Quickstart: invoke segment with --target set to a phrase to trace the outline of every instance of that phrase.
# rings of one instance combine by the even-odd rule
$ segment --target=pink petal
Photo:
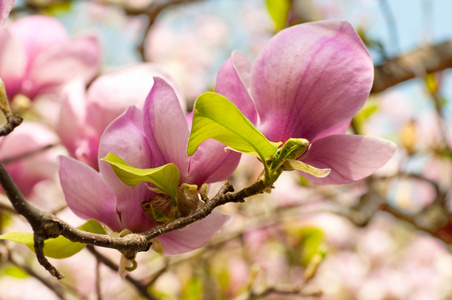
[[[101,138],[99,149],[99,158],[103,158],[110,152],[112,152],[133,166],[139,168],[150,168],[151,162],[151,155],[142,126],[143,115],[141,111],[135,107],[130,107],[124,114],[119,117],[108,126]],[[113,171],[109,163],[100,160],[99,164],[100,172],[106,183],[115,194],[117,199],[117,209],[119,213],[123,227],[131,230],[135,232],[140,232],[145,231],[151,227],[151,221],[147,217],[141,207],[141,203],[147,199],[151,192],[147,188],[145,182],[135,186],[129,186],[123,183],[116,175]]]
[[[236,105],[241,111],[253,124],[257,124],[257,115],[255,107],[248,90],[250,86],[251,79],[250,77],[251,63],[244,54],[238,51],[234,51],[231,56],[222,66],[218,73],[216,88],[216,92],[223,95]]]
[[[195,184],[199,186],[205,183],[211,183],[226,180],[236,169],[241,157],[241,154],[230,150],[225,150],[225,145],[212,139],[209,139],[201,144],[197,151],[190,159],[190,169],[187,178],[181,178],[181,181],[188,183]]]
[[[28,61],[25,49],[13,36],[10,30],[6,27],[1,29],[0,30],[0,77],[4,82],[7,93],[10,100],[18,93],[20,92],[22,81],[25,75]]]
[[[312,140],[320,133],[351,118],[362,107],[368,96],[373,80],[373,64],[366,48],[350,24],[345,21],[330,20],[320,22],[297,25],[284,30],[277,34],[259,54],[253,66],[251,73],[251,93],[261,120],[260,130],[272,141],[284,141],[291,137]]]
[[[30,71],[28,80],[24,82],[24,90],[26,94],[33,98],[39,93],[55,93],[60,91],[62,85],[78,77],[87,83],[97,74],[100,62],[100,43],[96,35],[85,35],[49,49],[37,57],[30,67]]]
[[[231,217],[215,209],[212,213],[205,218],[190,225],[181,230],[173,231],[159,237],[159,239],[164,249],[164,253],[168,255],[174,255],[184,253],[199,248],[209,241],[230,219]]]
[[[7,18],[14,5],[15,0],[3,0],[1,1],[0,2],[0,25],[3,25]]]
[[[315,183],[324,184],[343,184],[357,181],[370,175],[383,166],[392,157],[395,152],[396,147],[394,143],[380,138],[358,136],[354,135],[330,135],[315,141],[310,148],[299,160],[318,168],[331,168],[331,172],[326,178],[316,178],[308,174],[303,173],[303,175]]]
[[[84,219],[88,219],[93,218],[105,224],[115,231],[120,231],[123,229],[120,222],[119,215],[116,209],[116,198],[114,193],[105,183],[101,175],[93,169],[85,164],[71,158],[61,156],[59,173],[61,185],[68,205],[76,215]]]
[[[311,142],[312,143],[317,140],[323,137],[331,135],[340,134],[345,134],[350,126],[352,119],[349,119],[343,123],[336,125],[318,134]]]
[[[15,22],[10,26],[14,37],[21,43],[26,50],[29,63],[32,63],[39,54],[62,43],[66,42],[68,38],[66,30],[62,24],[55,18],[44,16],[34,15],[32,16],[24,17]],[[62,75],[60,71],[60,75]]]
[[[6,162],[10,159],[28,153],[39,150],[50,145],[54,145],[58,143],[58,138],[51,130],[39,123],[25,121],[8,136],[0,137],[0,160],[3,161],[6,168],[23,194],[27,196],[31,193],[35,185],[42,180],[49,180],[53,179],[58,168],[57,163],[57,152],[54,148],[43,151],[31,156],[12,162]]]
[[[154,85],[146,100],[144,111],[144,129],[153,155],[155,159],[154,163],[158,166],[171,162],[176,164],[180,171],[182,179],[187,177],[189,165],[189,159],[186,153],[186,148],[189,136],[189,130],[184,113],[181,108],[175,92],[170,85],[166,83],[163,79],[156,77],[154,80]]]
[[[101,133],[112,121],[126,110],[130,106],[134,105],[141,109],[143,108],[146,98],[154,83],[154,76],[162,77],[174,87],[178,94],[182,95],[178,86],[162,68],[154,64],[145,63],[121,68],[103,75],[94,81],[88,91],[89,106],[88,113],[89,123]],[[181,100],[181,104],[185,109],[185,101]],[[185,99],[181,97],[178,99]]]
[[[66,148],[71,156],[83,161],[96,169],[97,169],[97,156],[98,144],[93,155],[83,151],[84,155],[76,155],[77,151],[80,154],[83,141],[86,137],[90,127],[86,123],[86,104],[85,89],[83,81],[79,78],[78,80],[75,80],[66,86],[62,93],[62,100],[59,119],[56,128],[58,134],[62,143]]]

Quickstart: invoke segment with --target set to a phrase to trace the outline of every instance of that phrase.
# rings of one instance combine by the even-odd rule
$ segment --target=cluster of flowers
[[[16,154],[19,146],[24,153],[47,145],[61,142],[70,156],[59,156],[59,178],[68,205],[75,214],[84,219],[94,218],[117,232],[127,229],[133,232],[143,232],[157,224],[143,212],[141,204],[157,194],[144,183],[131,187],[118,180],[109,163],[100,160],[111,151],[136,168],[152,168],[173,162],[180,170],[180,184],[203,185],[227,179],[237,167],[241,154],[229,150],[225,152],[225,145],[211,139],[202,144],[194,155],[189,157],[186,152],[193,114],[186,115],[185,102],[178,86],[159,66],[145,63],[120,69],[100,76],[94,80],[85,92],[85,87],[97,74],[100,61],[100,43],[94,34],[88,34],[69,40],[64,27],[50,17],[34,16],[24,18],[0,29],[0,61],[7,62],[0,65],[0,77],[5,83],[9,99],[13,101],[25,97],[34,102],[44,95],[51,95],[58,100],[59,119],[53,121],[54,132],[42,125],[26,122],[10,135],[1,141],[0,160]],[[234,52],[218,72],[216,91],[231,100],[242,112],[269,140],[283,143],[290,138],[302,138],[310,141],[307,150],[297,159],[317,168],[329,168],[332,172],[324,179],[301,173],[309,179],[320,184],[343,184],[359,180],[373,173],[390,159],[396,149],[392,143],[380,139],[346,134],[352,118],[366,101],[373,81],[373,64],[365,47],[349,22],[333,20],[295,26],[281,31],[262,49],[253,64],[241,52]],[[166,254],[177,254],[203,246],[230,218],[217,210],[207,217],[181,230],[168,233],[158,238]],[[33,184],[51,176],[51,168],[32,167],[19,160],[7,166],[23,191],[30,194]],[[55,156],[49,156],[44,162],[50,165]],[[35,32],[52,32],[51,36]],[[55,118],[45,116],[49,121]],[[2,18],[6,11],[2,8]]]

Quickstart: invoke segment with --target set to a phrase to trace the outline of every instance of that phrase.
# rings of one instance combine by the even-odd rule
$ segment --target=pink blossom
[[[103,75],[94,81],[86,92],[84,83],[79,80],[71,82],[62,93],[63,101],[57,127],[57,131],[62,143],[67,149],[71,156],[86,163],[92,167],[98,170],[98,154],[99,142],[102,134],[109,124],[130,106],[135,105],[142,109],[147,95],[153,84],[153,76],[158,76],[164,78],[176,88],[178,87],[159,66],[152,64],[140,64],[121,68]],[[185,110],[185,101],[180,101],[181,104]]]
[[[17,94],[22,94],[33,100],[39,95],[58,93],[64,84],[77,77],[86,83],[90,81],[98,71],[100,60],[100,45],[96,35],[86,34],[70,40],[65,29],[61,23],[54,18],[36,15],[23,18],[0,30],[0,77],[5,83],[8,96],[11,101]]]
[[[367,50],[350,24],[345,21],[330,20],[319,22],[302,24],[284,30],[274,36],[267,46],[262,49],[253,64],[240,52],[234,52],[221,68],[217,80],[217,92],[222,94],[242,108],[242,112],[260,129],[269,140],[276,142],[284,142],[290,138],[305,138],[311,143],[305,153],[297,159],[318,168],[330,168],[331,172],[326,178],[319,178],[303,173],[308,179],[321,184],[343,184],[359,180],[371,174],[384,165],[392,156],[395,150],[395,145],[388,141],[377,138],[345,134],[352,118],[364,104],[369,94],[373,79],[373,64]]]
[[[172,87],[162,79],[156,77],[152,88],[146,100],[143,111],[133,106],[111,123],[102,135],[99,148],[99,158],[103,158],[111,151],[135,167],[142,168],[156,167],[171,162],[177,165],[181,173],[180,182],[199,185],[226,179],[234,170],[238,163],[240,155],[232,151],[224,152],[224,145],[214,141],[205,142],[195,156],[188,157],[185,151],[189,135],[189,123]],[[128,229],[134,232],[143,232],[155,225],[145,214],[140,204],[155,195],[144,183],[134,186],[127,186],[119,180],[108,163],[104,161],[99,162],[99,172],[83,163],[67,157],[60,157],[60,179],[68,206],[80,217],[97,219],[116,231]],[[188,226],[182,230],[172,232],[159,237],[166,254],[175,254],[189,251],[203,245],[228,221],[228,217],[217,211],[202,220]]]
[[[42,149],[46,146],[58,144],[58,137],[50,130],[41,124],[27,121],[24,121],[21,125],[16,128],[12,133],[5,137],[0,137],[0,160],[4,163],[7,170],[21,191],[25,196],[29,196],[37,183],[43,180],[54,179],[58,167],[56,158],[58,154],[54,149],[50,149],[22,158],[19,156]]]
[[[7,18],[14,5],[15,0],[0,0],[0,25],[3,25]]]

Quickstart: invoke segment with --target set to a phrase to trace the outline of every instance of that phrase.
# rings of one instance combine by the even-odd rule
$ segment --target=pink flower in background
[[[58,93],[64,84],[75,78],[79,78],[86,84],[97,74],[100,62],[100,45],[96,35],[86,34],[70,40],[67,35],[66,30],[60,22],[54,18],[42,16],[29,16],[1,29],[0,34],[0,77],[4,81],[9,99],[12,100],[17,94],[22,94],[33,100],[38,96],[44,94],[53,94]]]
[[[14,5],[15,0],[0,0],[0,25],[3,25],[5,22],[8,16]]]
[[[58,137],[50,130],[42,124],[32,122],[24,121],[21,125],[16,128],[12,133],[5,137],[0,137],[0,159],[4,164],[7,170],[21,191],[26,197],[30,195],[35,185],[42,180],[50,179],[54,179],[58,168],[57,161],[58,152],[53,149],[49,149],[21,159],[20,156],[43,148],[50,145],[56,145],[58,142]],[[17,158],[14,160],[10,159]]]
[[[373,64],[367,50],[350,24],[345,21],[331,20],[304,24],[285,29],[272,38],[268,45],[261,50],[253,64],[240,52],[234,52],[231,58],[224,63],[218,75],[216,90],[241,107],[244,114],[256,125],[259,117],[258,127],[270,141],[285,141],[289,138],[305,138],[311,143],[305,153],[297,159],[318,168],[330,168],[331,172],[326,178],[317,178],[305,173],[302,174],[314,182],[322,184],[343,184],[359,180],[371,174],[384,165],[394,155],[395,145],[388,141],[376,138],[345,134],[352,118],[364,104],[369,94],[373,79]]]
[[[102,134],[109,124],[130,106],[135,105],[142,109],[145,100],[154,82],[153,76],[158,76],[164,78],[176,88],[178,87],[161,68],[154,64],[142,64],[122,68],[105,74],[94,81],[86,92],[84,83],[80,80],[70,83],[63,92],[63,99],[59,120],[57,124],[57,131],[62,143],[67,149],[71,156],[86,163],[92,167],[98,170],[98,154],[99,142]],[[185,111],[185,102],[181,100],[181,104]],[[180,95],[179,99],[184,99]]]
[[[177,165],[181,174],[180,182],[198,185],[223,180],[229,177],[237,165],[240,157],[238,153],[223,150],[225,146],[215,141],[203,144],[199,151],[192,157],[188,157],[185,151],[189,135],[189,118],[185,116],[175,92],[162,78],[155,78],[153,87],[146,100],[143,111],[133,106],[109,125],[102,136],[99,148],[99,158],[103,158],[111,151],[135,167],[146,168],[160,166],[171,162]],[[134,186],[127,186],[119,180],[108,163],[104,161],[99,162],[99,173],[85,164],[67,157],[61,157],[59,174],[66,200],[69,206],[78,216],[86,219],[94,218],[107,225],[116,232],[126,229],[136,232],[143,232],[155,225],[145,214],[140,204],[155,195],[144,183]],[[166,254],[176,254],[192,250],[201,246],[206,242],[230,219],[219,211],[215,211],[204,219],[188,226],[182,230],[172,232],[159,237]]]

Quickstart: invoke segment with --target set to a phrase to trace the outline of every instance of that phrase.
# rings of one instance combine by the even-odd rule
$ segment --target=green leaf
[[[253,155],[259,156],[263,162],[275,153],[278,147],[281,143],[270,142],[240,111],[235,105],[222,95],[212,92],[208,92],[199,96],[195,103],[192,129],[188,143],[187,150],[187,154],[190,156],[194,154],[201,143],[210,138],[217,140],[236,151]]]
[[[86,245],[82,243],[75,243],[62,236],[58,236],[60,237],[48,239],[44,241],[44,255],[48,257],[60,259],[69,257],[77,253],[83,249]],[[34,246],[33,233],[23,232],[11,232],[0,235],[0,239],[5,239],[24,244],[28,246],[34,252]],[[77,228],[81,230],[93,233],[103,234],[107,234],[102,226],[97,220],[91,219]]]
[[[171,163],[156,168],[142,169],[133,167],[113,153],[109,152],[107,156],[102,159],[103,160],[109,162],[118,178],[128,185],[133,186],[143,182],[149,182],[155,185],[160,190],[169,195],[175,202],[177,198],[176,190],[180,180],[180,174],[179,170],[175,164]]]
[[[276,31],[279,31],[285,28],[286,26],[287,21],[290,8],[290,0],[266,0],[266,3],[267,9],[274,22]]]
[[[332,169],[328,168],[320,169],[307,164],[301,161],[295,160],[286,160],[283,165],[285,170],[289,171],[294,170],[299,170],[309,174],[318,178],[323,178],[329,175]]]
[[[273,157],[271,164],[271,170],[275,170],[281,166],[285,161],[291,159],[295,159],[300,156],[304,153],[309,144],[309,141],[305,139],[291,138],[285,142],[283,146],[278,149]]]
[[[7,264],[7,265],[0,269],[0,277],[5,275],[8,276],[19,279],[23,279],[28,277],[29,276],[27,272],[21,268],[15,265],[9,264]]]

